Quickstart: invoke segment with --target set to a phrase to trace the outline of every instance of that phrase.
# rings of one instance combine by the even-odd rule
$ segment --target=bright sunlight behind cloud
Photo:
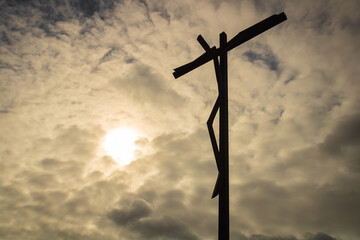
[[[103,146],[107,153],[109,155],[117,162],[121,165],[126,165],[130,163],[133,159],[135,150],[136,150],[135,142],[138,137],[136,132],[128,128],[118,128],[120,129],[115,129],[108,132],[103,143]]]

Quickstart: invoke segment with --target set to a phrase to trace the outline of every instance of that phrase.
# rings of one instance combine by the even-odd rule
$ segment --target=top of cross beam
[[[284,12],[279,14],[275,14],[244,30],[240,32],[223,46],[219,48],[214,47],[209,49],[203,54],[193,61],[189,63],[174,69],[173,76],[177,78],[185,74],[206,63],[219,56],[223,53],[229,51],[243,43],[253,38],[269,29],[286,20],[287,18]]]

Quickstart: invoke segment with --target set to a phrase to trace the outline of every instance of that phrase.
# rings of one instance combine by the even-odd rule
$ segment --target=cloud
[[[135,199],[128,208],[122,209],[114,209],[108,213],[108,217],[117,225],[121,227],[127,227],[131,228],[134,232],[139,233],[141,237],[151,239],[161,239],[167,237],[174,239],[199,239],[192,233],[191,233],[187,225],[180,221],[172,217],[166,215],[160,218],[150,217],[153,212],[153,208],[149,203],[142,199]]]
[[[11,112],[7,110],[0,110],[0,114],[6,114]]]
[[[149,203],[141,199],[135,199],[132,203],[129,209],[121,209],[123,210],[116,209],[112,210],[108,215],[109,218],[115,223],[120,226],[124,226],[131,223],[135,221],[139,221],[142,218],[149,216],[152,212],[152,208]]]
[[[285,235],[284,237],[280,236],[275,237],[262,235],[252,235],[249,237],[244,239],[251,240],[296,240],[298,239],[292,236],[286,237]]]
[[[41,18],[52,24],[59,21],[67,21],[73,18],[90,18],[96,13],[103,17],[104,17],[106,11],[110,11],[114,9],[115,4],[121,1],[109,1],[95,0],[83,1],[79,2],[75,1],[62,0],[57,2],[51,1],[33,1],[35,2],[17,1],[7,2],[3,4],[3,7],[6,8],[7,12],[27,17],[32,12],[37,12]]]
[[[263,54],[265,55],[249,50],[251,51],[246,51],[246,52],[242,54],[247,57],[250,62],[253,63],[257,61],[263,62],[270,70],[278,72],[279,70],[278,64],[279,65],[278,61],[274,55],[268,54]]]
[[[306,240],[336,240],[336,238],[334,238],[331,236],[324,233],[318,232],[320,233],[312,234],[311,233],[305,234]]]
[[[315,234],[310,233],[306,233],[304,236],[304,238],[299,238],[292,236],[270,236],[262,235],[256,234],[258,235],[252,235],[248,237],[244,236],[244,235],[239,238],[242,240],[336,240],[336,238],[334,238],[331,236],[320,232]]]
[[[185,224],[171,217],[166,216],[160,219],[144,220],[139,222],[135,229],[141,233],[145,237],[152,239],[160,239],[164,238],[179,239],[179,240],[184,239],[195,240],[199,238],[190,232]]]
[[[267,165],[260,181],[255,175],[260,173],[250,173],[256,170],[252,167],[249,172],[241,171],[246,175],[241,178],[242,184],[235,185],[231,188],[233,193],[239,192],[238,208],[242,209],[244,219],[248,220],[254,218],[256,222],[263,222],[264,232],[273,228],[272,224],[286,226],[287,230],[294,227],[315,232],[320,230],[329,234],[337,232],[347,235],[352,231],[357,232],[356,227],[349,222],[358,222],[355,218],[357,210],[352,207],[359,199],[357,188],[359,181],[357,172],[356,150],[350,151],[341,149],[357,149],[356,128],[358,115],[346,117],[336,124],[327,136],[319,143],[310,147],[301,148],[276,157],[276,161],[269,163],[270,156],[265,160]],[[244,228],[252,228],[250,224]],[[350,137],[354,139],[349,142]]]
[[[349,170],[356,171],[360,171],[360,153],[359,149],[360,143],[360,115],[354,115],[352,116],[348,116],[343,118],[341,122],[336,126],[332,133],[327,136],[323,142],[320,147],[327,153],[332,157],[339,160],[345,160],[348,166]]]
[[[116,89],[123,94],[127,95],[129,99],[131,99],[141,104],[155,106],[159,108],[165,105],[169,105],[175,108],[181,107],[185,99],[180,96],[174,91],[171,89],[166,87],[166,82],[161,76],[157,74],[149,67],[140,63],[135,63],[129,71],[122,77],[113,80],[112,82]]]

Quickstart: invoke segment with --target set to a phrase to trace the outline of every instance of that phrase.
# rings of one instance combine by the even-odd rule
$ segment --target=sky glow
[[[117,162],[121,165],[126,165],[130,163],[133,159],[135,150],[136,150],[135,142],[138,136],[133,130],[126,128],[118,128],[120,129],[115,129],[108,132],[106,136],[104,141],[103,146],[107,153],[109,155]]]

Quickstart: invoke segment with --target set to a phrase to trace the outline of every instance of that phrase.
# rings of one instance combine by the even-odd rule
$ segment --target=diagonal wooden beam
[[[187,73],[219,56],[225,52],[229,51],[232,49],[249,40],[264,32],[282,22],[286,20],[287,18],[284,12],[279,14],[275,14],[252,26],[240,32],[225,45],[217,49],[214,47],[207,51],[199,57],[193,61],[189,63],[174,69],[173,76],[177,78]]]
[[[220,160],[219,150],[218,146],[214,132],[213,127],[213,122],[220,105],[219,98],[220,97],[218,97],[215,103],[208,120],[207,123],[208,131],[209,133],[212,146],[216,162],[218,171],[219,172],[221,173],[223,171],[223,167]]]

